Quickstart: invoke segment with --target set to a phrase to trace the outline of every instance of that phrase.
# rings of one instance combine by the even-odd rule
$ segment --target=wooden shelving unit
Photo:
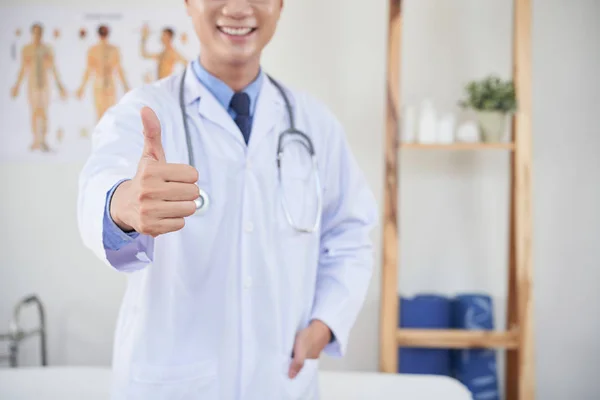
[[[497,348],[506,349],[505,395],[507,400],[534,400],[534,374],[532,306],[532,272],[531,155],[531,0],[514,0],[513,41],[513,76],[519,108],[512,122],[513,142],[493,144],[483,143],[427,144],[411,143],[399,143],[400,72],[402,25],[402,11],[401,0],[389,0],[386,145],[385,156],[385,200],[384,205],[382,289],[380,327],[380,368],[381,372],[396,373],[398,365],[398,347],[463,348]],[[402,151],[459,151],[499,150],[510,152],[510,197],[508,263],[508,286],[507,331],[430,330],[398,328],[399,306],[398,295],[399,260],[398,199],[398,159]]]
[[[403,149],[435,150],[506,150],[513,151],[515,147],[513,143],[463,143],[441,144],[406,143],[402,143],[399,148]]]

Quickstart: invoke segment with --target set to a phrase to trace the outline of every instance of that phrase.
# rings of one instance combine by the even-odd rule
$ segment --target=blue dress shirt
[[[137,232],[125,233],[115,223],[110,215],[110,203],[115,190],[124,180],[121,180],[115,184],[107,194],[105,211],[103,222],[103,242],[106,249],[116,251],[132,241],[139,235]],[[228,112],[232,119],[236,119],[236,113],[231,109],[230,104],[232,98],[235,93],[227,84],[207,71],[197,59],[192,62],[192,69],[199,82],[205,86],[217,100]],[[250,96],[250,114],[252,120],[253,118],[261,86],[264,79],[264,73],[261,68],[256,79],[247,86],[243,91]]]
[[[235,92],[225,83],[210,73],[202,66],[198,60],[194,60],[192,63],[192,68],[197,78],[213,95],[217,100],[228,112],[232,119],[235,119],[236,115],[229,105]],[[256,107],[257,101],[262,83],[264,79],[264,74],[261,69],[256,79],[247,86],[243,91],[249,95],[250,99],[250,114],[253,118]]]

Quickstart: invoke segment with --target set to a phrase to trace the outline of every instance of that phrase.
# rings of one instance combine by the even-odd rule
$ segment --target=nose
[[[228,17],[237,18],[242,18],[250,16],[252,13],[252,9],[248,0],[227,0],[222,10],[223,15]]]

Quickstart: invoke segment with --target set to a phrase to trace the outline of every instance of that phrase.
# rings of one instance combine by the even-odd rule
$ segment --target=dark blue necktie
[[[244,138],[246,144],[248,144],[251,128],[252,123],[250,113],[250,99],[248,94],[243,92],[239,92],[234,94],[230,103],[230,107],[236,114],[235,121],[241,132]]]

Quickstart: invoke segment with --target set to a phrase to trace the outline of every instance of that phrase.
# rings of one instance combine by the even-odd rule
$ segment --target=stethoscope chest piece
[[[203,190],[204,189],[199,188],[199,196],[195,201],[196,207],[196,211],[193,215],[199,215],[205,213],[209,207],[210,201],[208,194]]]

